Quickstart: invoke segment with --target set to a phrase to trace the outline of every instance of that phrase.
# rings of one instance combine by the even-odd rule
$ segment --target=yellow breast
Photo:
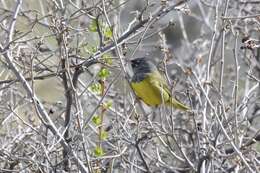
[[[151,81],[154,80],[148,76],[145,79],[139,82],[132,82],[131,85],[137,96],[143,100],[147,105],[153,106],[157,106],[161,104],[162,102],[162,98],[168,100],[169,98],[169,95],[161,94],[165,92],[161,91],[160,90],[161,87],[156,86],[156,82]],[[165,96],[168,97],[168,98],[165,98]]]

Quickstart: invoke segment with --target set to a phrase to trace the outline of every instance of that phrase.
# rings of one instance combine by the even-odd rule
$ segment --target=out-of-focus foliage
[[[259,127],[260,104],[259,100],[260,64],[260,14],[260,1],[200,0],[194,1],[148,0],[17,0],[1,0],[0,5],[0,155],[0,172],[165,172],[187,173],[192,172],[260,172],[259,161],[259,144],[260,138]],[[136,97],[129,84],[133,72],[129,63],[132,58],[146,56],[156,64],[161,73],[165,76],[174,96],[192,108],[189,112],[183,112],[163,106],[149,107]],[[42,116],[45,111],[50,120]],[[58,134],[52,133],[57,129]]]

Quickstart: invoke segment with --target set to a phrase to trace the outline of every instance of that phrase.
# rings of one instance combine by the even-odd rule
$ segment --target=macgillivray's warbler
[[[189,107],[188,107],[174,98],[171,93],[169,89],[169,87],[165,79],[160,73],[157,68],[151,61],[146,58],[148,57],[141,57],[143,58],[138,58],[131,60],[131,66],[133,70],[133,77],[131,78],[131,82],[130,82],[133,89],[137,96],[138,97],[149,106],[157,106],[163,104],[174,107],[174,108],[185,111],[189,110]]]

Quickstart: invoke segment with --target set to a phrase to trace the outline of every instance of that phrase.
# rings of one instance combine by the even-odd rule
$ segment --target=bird
[[[133,74],[130,80],[130,84],[137,97],[141,99],[143,102],[149,106],[153,106],[156,107],[162,104],[184,111],[188,111],[190,108],[176,99],[171,93],[168,85],[163,75],[161,75],[154,63],[147,58],[149,57],[139,57],[141,58],[136,58],[130,61],[131,66],[132,68]]]

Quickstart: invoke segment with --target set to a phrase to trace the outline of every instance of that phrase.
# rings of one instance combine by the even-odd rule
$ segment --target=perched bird
[[[133,75],[131,79],[131,84],[132,88],[138,97],[149,106],[157,106],[163,104],[174,107],[174,108],[185,111],[189,110],[189,107],[188,107],[174,98],[171,94],[169,87],[165,79],[160,73],[155,65],[149,60],[145,57],[141,57],[143,58],[138,58],[131,60],[131,66],[133,70]]]

